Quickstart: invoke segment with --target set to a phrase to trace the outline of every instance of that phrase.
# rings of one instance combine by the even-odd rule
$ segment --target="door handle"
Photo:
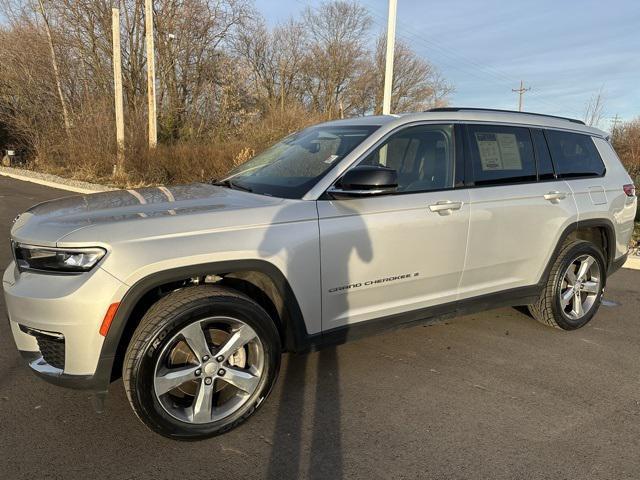
[[[544,195],[544,199],[549,201],[552,203],[557,203],[561,200],[565,199],[567,195],[565,192],[555,191],[551,191]]]
[[[459,201],[453,202],[455,201],[444,200],[446,201],[438,201],[437,203],[429,205],[429,209],[433,212],[437,212],[441,215],[449,215],[454,210],[459,210],[463,207],[463,202]]]

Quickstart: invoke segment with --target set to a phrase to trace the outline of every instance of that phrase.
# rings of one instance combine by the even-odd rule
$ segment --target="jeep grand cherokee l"
[[[121,375],[132,409],[149,428],[163,435],[180,439],[204,438],[227,431],[249,417],[267,397],[276,378],[282,351],[304,351],[393,327],[491,307],[527,305],[533,317],[547,325],[569,331],[583,326],[597,314],[607,279],[625,260],[636,208],[635,188],[603,132],[575,120],[539,115],[449,107],[416,114],[365,117],[324,123],[293,134],[212,184],[150,188],[71,196],[39,204],[17,218],[11,232],[14,260],[5,271],[3,285],[11,328],[18,348],[34,372],[53,383],[105,393],[111,381]]]

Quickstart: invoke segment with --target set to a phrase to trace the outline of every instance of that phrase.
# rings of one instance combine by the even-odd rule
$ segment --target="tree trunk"
[[[49,45],[53,70],[59,98],[62,110],[64,124],[67,137],[70,138],[70,122],[65,99],[63,93],[56,55],[53,43],[49,22],[44,7],[43,0],[38,0],[39,2],[40,10],[44,23]]]

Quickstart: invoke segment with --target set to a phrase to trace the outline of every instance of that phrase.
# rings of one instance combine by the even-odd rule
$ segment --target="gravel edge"
[[[78,193],[94,193],[117,190],[115,188],[97,184],[71,179],[64,178],[56,175],[17,168],[0,166],[0,175],[18,179],[48,186],[55,188],[71,191]]]

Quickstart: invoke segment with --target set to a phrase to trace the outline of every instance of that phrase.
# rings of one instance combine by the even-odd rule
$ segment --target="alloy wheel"
[[[185,326],[166,343],[157,360],[154,372],[154,392],[157,400],[168,414],[181,421],[196,424],[210,423],[226,418],[244,405],[258,388],[264,370],[265,356],[264,348],[257,334],[250,326],[235,318],[218,316],[203,319]]]
[[[585,316],[591,310],[595,303],[599,294],[601,285],[601,274],[599,264],[593,256],[587,254],[577,257],[567,268],[563,277],[559,294],[561,307],[565,315],[570,319],[577,320]]]

